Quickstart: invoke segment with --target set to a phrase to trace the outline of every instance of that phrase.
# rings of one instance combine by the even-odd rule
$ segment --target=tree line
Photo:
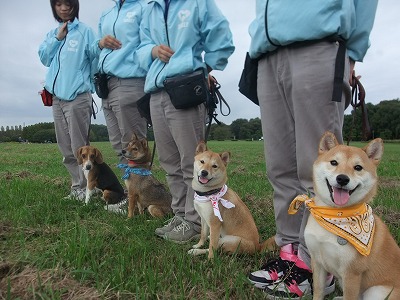
[[[379,137],[385,140],[400,140],[400,99],[382,101],[376,105],[369,103],[366,104],[369,122],[372,130],[373,138]],[[261,121],[260,118],[248,119],[238,119],[234,121],[229,125],[222,123],[218,124],[212,123],[208,140],[258,140],[262,139]],[[54,123],[40,123],[24,127],[20,126],[0,127],[0,142],[23,142],[27,141],[37,143],[56,142],[54,127]],[[362,115],[361,108],[356,108],[351,114],[345,115],[344,119],[343,134],[345,140],[350,139],[354,141],[362,141]],[[108,141],[108,136],[107,127],[103,125],[92,124],[90,130],[90,141],[94,142],[101,141]],[[150,127],[147,139],[154,140],[153,132]]]

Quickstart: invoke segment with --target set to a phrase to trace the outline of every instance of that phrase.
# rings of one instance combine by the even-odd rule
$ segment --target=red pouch
[[[43,89],[43,90],[38,93],[41,95],[42,101],[45,107],[46,106],[52,106],[53,100],[53,95],[50,93],[44,88]]]

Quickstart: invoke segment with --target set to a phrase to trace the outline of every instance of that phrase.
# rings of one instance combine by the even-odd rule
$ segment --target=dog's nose
[[[126,154],[126,150],[122,150],[121,152],[122,154]]]
[[[201,171],[201,176],[203,177],[207,177],[208,175],[208,171],[204,170]]]
[[[341,174],[336,177],[336,179],[337,183],[341,186],[344,186],[348,184],[350,180],[350,179],[347,175]]]
[[[86,165],[85,168],[86,170],[90,170],[91,169],[91,165]]]

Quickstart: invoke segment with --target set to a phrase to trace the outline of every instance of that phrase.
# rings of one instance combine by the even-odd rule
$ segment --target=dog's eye
[[[95,157],[94,154],[91,154],[90,157],[92,159]]]
[[[82,158],[86,158],[86,155],[84,154],[82,154]]]
[[[359,171],[363,170],[363,167],[359,165],[355,165],[357,166],[354,166],[354,170]]]
[[[200,163],[203,164],[204,164],[204,160],[200,160]]]
[[[218,166],[214,164],[213,166],[212,164],[212,168],[218,168]]]
[[[331,160],[333,161],[330,161],[330,164],[333,166],[337,166],[338,164],[339,163],[335,160]]]

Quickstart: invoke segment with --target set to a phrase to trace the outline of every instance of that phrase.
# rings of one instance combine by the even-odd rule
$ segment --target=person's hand
[[[56,38],[60,41],[64,39],[68,32],[68,26],[67,28],[68,22],[64,22],[59,28],[58,33]]]
[[[166,45],[159,45],[152,48],[152,56],[154,59],[157,58],[166,63],[168,63],[170,59],[170,58],[174,53],[174,52],[171,48]]]
[[[122,45],[121,42],[114,37],[110,35],[106,35],[100,40],[98,44],[100,49],[106,48],[108,49],[115,50],[120,49]]]
[[[356,76],[355,73],[354,66],[355,68],[355,61],[351,59],[350,60],[350,73],[349,82],[350,86],[352,86],[356,83],[354,82],[353,81],[353,77],[357,78],[358,79],[362,78],[361,77],[360,75]]]

